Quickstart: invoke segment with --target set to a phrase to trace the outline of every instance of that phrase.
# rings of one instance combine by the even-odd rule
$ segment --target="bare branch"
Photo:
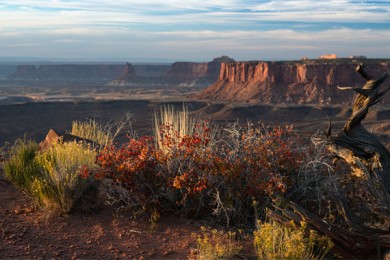
[[[365,65],[362,63],[358,65],[355,69],[366,81],[369,81],[373,79],[373,77],[369,75],[364,71]]]

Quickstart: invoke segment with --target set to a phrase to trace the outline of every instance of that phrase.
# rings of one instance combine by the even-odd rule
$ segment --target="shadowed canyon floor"
[[[72,121],[77,120],[94,119],[101,123],[105,123],[118,118],[129,112],[134,115],[135,120],[133,127],[140,135],[152,134],[152,124],[155,108],[164,103],[172,104],[180,108],[183,102],[187,104],[191,113],[198,114],[210,119],[217,124],[226,125],[227,122],[234,122],[238,120],[245,124],[248,120],[254,123],[261,122],[267,125],[278,125],[282,126],[293,124],[295,130],[309,135],[317,131],[326,129],[328,124],[327,115],[331,118],[334,132],[341,128],[350,111],[349,106],[332,106],[292,105],[256,105],[252,106],[239,104],[192,101],[176,99],[168,101],[162,99],[153,101],[147,100],[129,100],[93,101],[77,100],[60,102],[56,101],[38,102],[26,102],[26,100],[18,100],[12,104],[6,104],[0,105],[0,145],[25,136],[40,141],[44,138],[49,129],[53,129],[61,133],[71,129]],[[369,113],[366,123],[366,128],[373,131],[383,137],[390,135],[390,107],[383,105],[378,105],[375,110]],[[122,135],[120,141],[124,140]]]

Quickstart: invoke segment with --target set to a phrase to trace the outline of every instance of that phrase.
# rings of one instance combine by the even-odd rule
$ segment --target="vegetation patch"
[[[42,151],[38,151],[38,145],[31,141],[23,141],[19,140],[11,150],[11,157],[5,164],[5,173],[8,180],[22,190],[33,199],[38,206],[46,210],[50,213],[68,213],[79,199],[85,195],[85,191],[96,181],[88,176],[81,176],[85,169],[95,169],[95,160],[97,153],[82,143],[73,142],[65,143],[59,142]]]

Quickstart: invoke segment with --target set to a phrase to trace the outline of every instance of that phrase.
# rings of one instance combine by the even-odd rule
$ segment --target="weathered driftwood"
[[[362,123],[371,107],[379,102],[381,98],[390,88],[380,91],[381,84],[390,76],[390,71],[377,78],[370,76],[364,69],[364,65],[358,65],[356,70],[367,81],[362,88],[346,87],[338,87],[342,90],[352,90],[356,92],[352,108],[352,113],[339,133],[333,137],[330,120],[324,139],[327,148],[336,160],[343,160],[350,166],[352,174],[366,181],[367,190],[376,201],[368,204],[371,208],[369,213],[377,214],[384,222],[390,222],[390,152],[378,139],[378,138],[363,127]],[[346,258],[374,258],[381,257],[385,251],[390,248],[390,232],[382,229],[376,229],[369,227],[355,215],[356,209],[349,205],[343,190],[339,190],[333,199],[339,213],[344,219],[345,227],[332,225],[293,202],[286,202],[283,208],[276,207],[269,212],[269,217],[276,220],[287,224],[292,220],[299,224],[301,220],[305,220],[310,227],[331,238],[335,244],[334,252]]]

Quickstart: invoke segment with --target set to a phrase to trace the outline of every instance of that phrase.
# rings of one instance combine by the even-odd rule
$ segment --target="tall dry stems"
[[[136,132],[132,128],[132,124],[134,120],[134,116],[130,113],[126,112],[122,117],[108,122],[105,124],[100,124],[95,119],[91,119],[84,121],[72,121],[72,129],[70,133],[73,135],[87,139],[88,139],[101,146],[105,146],[113,143],[115,139],[121,131],[126,131],[129,136],[132,137],[136,136]]]
[[[193,132],[194,128],[196,124],[200,118],[195,116],[190,115],[187,105],[183,104],[183,109],[181,110],[176,109],[173,105],[165,105],[159,106],[156,110],[154,114],[154,135],[156,143],[157,148],[166,152],[168,151],[169,147],[167,138],[173,139],[173,143],[177,144],[180,143],[182,138],[186,136],[190,136]]]

